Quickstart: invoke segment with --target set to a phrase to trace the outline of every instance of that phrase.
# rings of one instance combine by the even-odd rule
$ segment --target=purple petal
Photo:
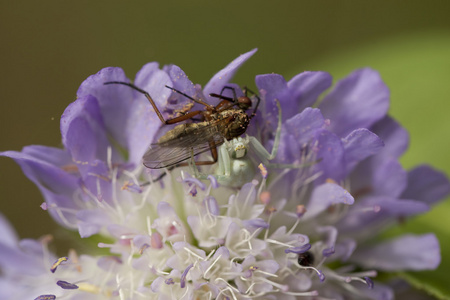
[[[154,293],[158,293],[161,288],[162,284],[165,282],[164,278],[160,277],[157,277],[151,284],[151,289]]]
[[[128,114],[130,110],[130,103],[133,98],[133,90],[127,86],[119,85],[104,85],[105,82],[112,81],[116,81],[129,82],[122,69],[118,68],[109,67],[101,70],[96,74],[90,76],[80,86],[77,93],[77,98],[83,98],[86,96],[90,95],[97,99],[105,126],[113,139],[117,142],[124,148],[126,148],[127,142],[127,137],[124,129],[129,117]]]
[[[383,141],[376,135],[365,128],[361,128],[353,131],[347,136],[342,140],[344,147],[345,152],[346,172],[348,173],[354,168],[357,163],[370,156],[378,152],[384,145]]]
[[[91,94],[97,99],[105,126],[108,133],[108,139],[112,141],[113,148],[121,152],[124,158],[135,164],[139,163],[143,154],[153,139],[156,130],[160,127],[161,123],[157,118],[148,100],[140,93],[127,86],[116,84],[104,85],[105,82],[112,81],[129,81],[125,76],[122,70],[118,68],[105,68],[95,75],[91,76],[83,82],[78,91],[78,99]],[[171,82],[167,74],[159,69],[155,71],[153,66],[149,72],[145,66],[137,75],[136,83],[141,88],[149,92],[158,107],[163,108],[167,101],[167,97],[172,92],[163,86],[166,84],[171,85]],[[149,79],[142,85],[141,78]]]
[[[393,300],[395,299],[394,292],[391,287],[390,287],[379,282],[375,282],[374,284],[373,282],[373,288],[370,288],[370,286],[364,285],[360,283],[355,283],[354,282],[353,287],[359,296],[360,294],[360,298],[368,299],[385,300]]]
[[[167,65],[169,66],[164,66],[163,70],[168,74],[170,79],[172,83],[172,87],[192,97],[196,97],[196,91],[197,93],[195,86],[188,78],[184,71],[179,67],[175,65]]]
[[[450,192],[450,184],[448,179],[445,174],[432,168],[432,167],[425,165],[421,165],[408,172],[408,182],[406,190],[402,193],[402,198],[413,199],[421,201],[425,203],[432,204],[444,199]]]
[[[247,183],[242,186],[242,187],[240,191],[237,196],[237,197],[234,198],[239,207],[246,210],[253,205],[256,199],[256,194],[255,185],[252,183]]]
[[[158,216],[161,218],[169,218],[172,216],[176,216],[175,210],[172,207],[169,203],[161,201],[161,202],[158,203],[157,208]]]
[[[37,185],[43,195],[49,207],[51,208],[55,206],[62,209],[61,213],[68,222],[68,223],[64,221],[55,209],[48,209],[53,218],[62,225],[66,227],[70,226],[76,222],[74,215],[63,210],[65,209],[70,210],[77,208],[72,199],[73,196],[78,187],[78,178],[69,174],[58,167],[25,153],[12,151],[8,151],[0,153],[1,156],[6,156],[14,159],[20,166],[27,177]]]
[[[354,240],[350,239],[344,239],[336,244],[335,247],[335,253],[333,256],[334,259],[339,259],[342,261],[346,261],[353,253],[356,248],[357,244]]]
[[[434,270],[439,266],[441,259],[439,243],[434,234],[420,235],[422,236],[406,235],[378,245],[359,249],[352,255],[351,260],[365,267],[386,271],[423,270]]]
[[[341,231],[356,232],[366,232],[372,230],[369,225],[377,225],[391,219],[395,219],[423,213],[429,211],[429,206],[422,202],[414,200],[404,199],[399,199],[387,196],[379,196],[377,197],[366,197],[360,201],[350,209],[346,217],[340,222],[338,226]]]
[[[106,130],[97,99],[92,96],[89,95],[79,98],[68,106],[65,110],[61,118],[61,132],[63,143],[70,152],[75,162],[82,165],[88,164],[96,158],[106,160],[106,148],[110,145],[106,135]]]
[[[210,81],[206,84],[203,90],[204,95],[207,99],[212,100],[209,96],[210,93],[220,93],[222,88],[232,79],[236,72],[241,66],[244,63],[258,50],[254,49],[241,55],[213,76]]]
[[[330,255],[335,253],[335,246],[338,235],[338,231],[336,227],[332,226],[320,226],[316,229],[318,233],[319,233],[324,237],[323,242],[327,245],[325,246],[329,247],[323,250],[323,255],[326,256],[330,256]],[[325,255],[326,252],[329,255]]]
[[[304,216],[304,218],[312,218],[316,216],[325,210],[332,205],[340,203],[348,205],[352,205],[354,203],[354,199],[347,190],[336,184],[332,183],[324,183],[324,184],[317,186],[312,193],[310,200],[307,206],[307,211]]]
[[[41,256],[46,255],[43,250],[43,242],[38,241],[33,239],[25,238],[27,239],[22,239],[18,244],[20,249],[25,253],[34,256]]]
[[[158,63],[154,62],[146,64],[142,67],[140,71],[136,74],[135,81],[134,80],[135,85],[149,93],[158,108],[162,111],[165,106],[167,105],[167,101],[172,92],[170,89],[166,88],[166,85],[172,87],[173,83],[170,78],[168,73],[164,71],[159,69]],[[149,101],[141,94],[135,91],[137,97],[142,99],[146,104],[150,106]]]
[[[104,257],[100,257],[97,261],[97,266],[103,270],[107,272],[117,273],[120,272],[120,266],[123,262],[121,258],[117,256],[102,256]]]
[[[280,266],[275,260],[260,260],[255,263],[256,267],[259,269],[269,273],[274,274],[279,270]]]
[[[297,161],[301,158],[302,152],[301,154],[302,149],[296,138],[285,130],[281,130],[280,141],[276,158],[271,162],[278,163],[283,163],[290,164]],[[274,145],[273,144],[275,140],[271,139],[264,145],[266,149],[272,149]]]
[[[77,214],[77,219],[79,220],[78,225],[78,229],[81,237],[84,238],[91,236],[91,235],[99,233],[100,230],[111,223],[111,221],[109,217],[103,210],[99,209],[93,209],[89,210],[80,210]]]
[[[133,239],[133,244],[139,249],[147,245],[151,245],[151,236],[147,235],[136,235]]]
[[[0,213],[0,233],[1,239],[0,243],[10,247],[16,246],[18,242],[18,238],[17,234],[14,229],[4,215]]]
[[[304,109],[313,105],[317,100],[318,96],[332,85],[332,76],[325,72],[316,72],[306,71],[308,72],[303,72],[293,77],[287,84],[296,102],[298,102],[298,111],[302,111]]]
[[[20,274],[20,276],[28,275],[35,276],[41,275],[47,272],[47,270],[41,257],[35,257],[27,254],[21,251],[17,247],[10,246],[4,243],[0,242],[0,267],[7,273],[15,273]]]
[[[222,246],[217,249],[213,256],[213,260],[218,258],[219,256],[225,260],[228,260],[230,256],[229,250],[226,247]]]
[[[296,143],[301,146],[310,141],[315,135],[316,131],[325,127],[325,122],[323,117],[319,109],[311,108],[305,108],[302,112],[287,120],[285,124],[287,132],[293,135],[296,139]]]
[[[27,146],[22,149],[22,153],[27,154],[39,160],[47,162],[52,165],[54,165],[63,168],[73,164],[71,157],[67,150],[63,149],[56,148],[38,145],[30,145],[32,146]]]
[[[264,99],[265,104],[265,108],[261,108],[264,112],[264,120],[269,119],[273,119],[273,123],[276,124],[275,119],[277,119],[278,111],[275,101],[276,98],[280,102],[283,120],[287,119],[291,117],[298,112],[298,103],[296,103],[292,97],[289,97],[289,92],[287,88],[287,83],[283,76],[278,74],[265,74],[263,75],[257,75],[255,79],[256,84],[258,88],[258,91],[262,99]]]
[[[92,193],[92,195],[95,195],[98,201],[105,201],[109,204],[115,205],[112,202],[112,196],[113,190],[111,180],[109,180],[109,169],[107,163],[99,160],[95,160],[91,165],[80,167],[83,171],[82,177],[83,176],[81,185]]]
[[[79,99],[67,108],[61,120],[61,128],[63,137],[63,141],[66,147],[71,153],[72,159],[83,176],[86,174],[86,169],[91,166],[95,166],[95,161],[100,160],[107,161],[107,150],[110,145],[106,135],[106,131],[102,124],[101,117],[99,114],[94,117],[90,115],[89,108],[86,107],[78,112],[71,108],[74,104],[83,102],[83,99]],[[112,161],[117,162],[123,162],[124,160],[117,151],[112,151]],[[86,100],[93,104],[89,106],[95,107],[96,113],[100,113],[95,98],[88,96]],[[64,125],[66,117],[71,120]],[[99,120],[94,119],[99,116]],[[72,113],[67,114],[68,110]]]
[[[372,185],[372,191],[374,195],[380,195],[396,197],[400,196],[403,191],[406,187],[407,183],[407,174],[406,172],[398,161],[393,159],[388,159],[376,168],[374,175]]]
[[[360,128],[368,128],[373,124],[385,116],[389,107],[389,90],[376,71],[367,68],[355,71],[347,77],[337,83],[334,89],[324,98],[319,107],[325,118],[329,118],[331,122],[330,130],[342,137],[347,135],[353,130]]]
[[[129,161],[136,163],[140,162],[145,152],[153,140],[162,123],[155,112],[148,99],[141,94],[134,91],[135,101],[130,106],[130,111],[125,130],[125,134],[128,136]],[[166,72],[159,70],[155,64],[150,63],[144,66],[137,74],[135,80],[135,84],[144,90],[148,92],[161,112],[163,111],[167,104],[168,98],[173,92],[164,86],[173,86],[173,83]]]
[[[345,172],[344,150],[341,139],[327,130],[317,130],[315,139],[311,144],[316,146],[311,150],[316,152],[315,158],[320,161],[314,165],[314,169],[318,172],[322,172],[322,174],[318,181],[324,182],[327,179],[332,179],[337,182],[343,179]]]
[[[380,139],[384,141],[385,146],[375,157],[376,163],[387,158],[398,158],[405,152],[409,145],[409,135],[405,128],[404,128],[397,122],[389,116],[385,116],[385,117],[376,123],[374,125],[371,129],[371,131],[378,135]]]
[[[406,199],[401,199],[386,197],[370,197],[364,200],[363,205],[368,206],[380,206],[380,214],[388,214],[392,216],[407,216],[419,214],[429,211],[429,206],[426,204],[419,201]]]

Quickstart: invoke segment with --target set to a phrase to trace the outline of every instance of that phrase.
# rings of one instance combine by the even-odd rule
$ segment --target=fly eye
[[[252,103],[249,97],[243,96],[238,98],[238,106],[242,109],[246,110],[250,108],[252,105]]]

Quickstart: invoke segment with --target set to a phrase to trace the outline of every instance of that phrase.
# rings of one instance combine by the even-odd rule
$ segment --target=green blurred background
[[[450,1],[267,1],[101,1],[0,1],[0,112],[1,116],[0,137],[0,150],[20,150],[24,145],[39,144],[60,147],[59,118],[66,106],[75,99],[77,88],[85,78],[106,66],[121,66],[131,79],[145,62],[158,61],[162,64],[174,63],[180,66],[195,83],[205,84],[211,76],[240,54],[258,46],[259,50],[241,69],[235,79],[238,84],[253,86],[255,74],[276,72],[288,78],[305,70],[322,70],[330,72],[336,78],[341,78],[356,68],[367,66],[377,69],[390,88],[392,96],[391,114],[410,130],[411,136],[411,148],[401,161],[407,169],[419,163],[428,163],[450,174],[449,141],[450,117]],[[46,233],[55,233],[55,225],[39,207],[43,200],[37,188],[25,178],[20,169],[11,159],[0,159],[0,209],[15,225],[21,237],[38,237]],[[438,231],[442,243],[449,239],[449,221],[450,206],[447,201],[429,215],[407,224],[407,229],[414,232]]]

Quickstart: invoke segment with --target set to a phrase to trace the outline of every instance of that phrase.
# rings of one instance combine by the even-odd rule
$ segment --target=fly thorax
[[[231,120],[232,121],[227,124],[226,129],[224,133],[227,140],[230,140],[243,134],[244,134],[248,126],[250,121],[248,116],[245,112],[237,110],[238,111],[232,111],[234,112],[231,116]]]

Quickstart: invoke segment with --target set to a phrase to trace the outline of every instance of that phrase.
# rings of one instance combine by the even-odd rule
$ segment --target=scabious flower
[[[163,176],[142,166],[142,157],[149,146],[167,131],[144,96],[126,85],[104,85],[111,81],[130,82],[120,68],[106,68],[84,80],[77,93],[77,100],[68,106],[61,118],[62,149],[40,146],[27,146],[21,152],[9,151],[0,154],[14,159],[43,194],[45,201],[41,206],[62,226],[79,232],[83,239],[97,234],[101,240],[97,246],[110,251],[108,256],[77,255],[73,250],[67,257],[58,259],[47,250],[48,239],[18,241],[9,225],[1,218],[0,266],[2,270],[0,299],[176,299],[393,299],[394,291],[389,285],[376,281],[377,272],[435,269],[440,263],[439,244],[434,234],[402,236],[392,240],[379,242],[376,238],[379,232],[407,217],[423,213],[450,193],[450,185],[445,175],[426,165],[405,172],[397,160],[408,146],[408,133],[388,115],[389,92],[378,73],[370,69],[357,70],[336,84],[334,88],[319,101],[320,96],[331,86],[332,77],[324,72],[303,72],[287,82],[280,74],[257,75],[256,83],[261,100],[260,108],[247,131],[270,150],[275,144],[279,113],[276,102],[281,106],[281,140],[276,158],[258,169],[245,164],[242,170],[250,175],[250,182],[233,182],[233,188],[209,174],[205,181],[195,177],[192,168],[176,169]],[[134,84],[149,93],[166,119],[192,107],[187,98],[166,88],[170,86],[194,98],[216,105],[218,99],[208,95],[221,92],[224,86],[233,86],[239,96],[244,92],[229,83],[238,68],[254,54],[254,50],[239,57],[218,73],[203,88],[193,84],[179,67],[171,64],[160,69],[158,63],[148,63],[137,73]],[[259,163],[260,158],[249,149],[246,159]],[[204,168],[201,173],[212,174],[212,170]]]

